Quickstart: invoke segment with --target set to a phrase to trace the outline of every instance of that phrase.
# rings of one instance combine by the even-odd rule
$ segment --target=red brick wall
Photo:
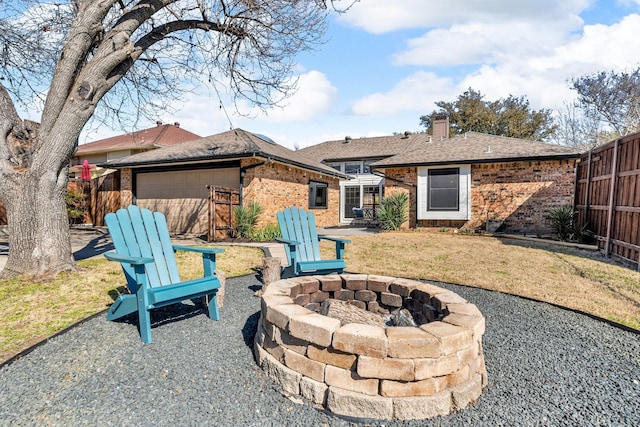
[[[410,197],[410,219],[408,227],[451,227],[480,229],[485,230],[487,222],[498,224],[503,223],[501,231],[514,232],[524,232],[532,234],[546,234],[551,231],[549,221],[545,218],[550,208],[565,205],[572,205],[575,188],[575,160],[562,160],[558,161],[538,161],[480,164],[471,166],[471,216],[469,221],[416,221],[417,201],[416,197],[417,185],[417,168],[400,168],[386,170],[385,195],[400,191],[406,192]]]
[[[276,213],[282,209],[294,206],[308,210],[309,186],[309,181],[328,183],[328,209],[313,209],[317,226],[334,226],[339,224],[339,180],[325,175],[302,170],[297,168],[276,163],[271,163],[246,170],[244,178],[243,194],[244,204],[252,200],[256,200],[262,208],[260,219],[258,226],[261,227],[267,224],[277,224]],[[260,162],[253,160],[242,160],[242,167]]]
[[[575,185],[575,160],[560,160],[558,161],[542,161],[518,162],[472,165],[471,204],[471,220],[464,226],[468,228],[484,228],[487,221],[503,222],[503,231],[522,232],[537,234],[546,234],[551,232],[550,223],[546,217],[549,209],[554,207],[573,204]]]

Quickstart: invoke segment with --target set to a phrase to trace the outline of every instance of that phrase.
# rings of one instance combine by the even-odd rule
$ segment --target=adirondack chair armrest
[[[276,241],[286,244],[290,246],[295,246],[300,245],[300,242],[298,241],[281,238],[276,238]]]
[[[107,252],[103,254],[108,260],[117,262],[126,263],[133,265],[142,265],[154,262],[154,258],[142,257],[135,257],[119,254],[115,252]]]
[[[213,248],[190,246],[172,245],[174,251],[180,250],[185,251],[194,252],[202,254],[202,258],[204,271],[204,276],[215,276],[216,267],[216,254],[224,252],[226,250],[219,248]]]
[[[338,238],[327,236],[321,235],[317,237],[322,240],[327,240],[332,241],[338,243],[351,243],[351,240]]]
[[[172,245],[175,252],[179,250],[183,251],[187,251],[200,253],[205,254],[216,254],[225,252],[226,250],[219,248],[198,247],[194,246]]]

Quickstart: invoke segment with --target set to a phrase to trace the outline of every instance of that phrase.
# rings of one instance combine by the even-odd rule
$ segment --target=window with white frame
[[[309,209],[320,208],[328,208],[328,184],[326,183],[314,181],[309,181]]]
[[[450,168],[448,169],[432,169],[428,170],[427,185],[427,211],[459,211],[459,168]]]
[[[470,165],[448,165],[435,167],[424,167],[418,168],[418,181],[417,200],[418,206],[417,219],[422,220],[468,220],[470,216]]]

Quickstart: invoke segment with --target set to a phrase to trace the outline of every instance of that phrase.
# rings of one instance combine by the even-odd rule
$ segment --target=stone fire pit
[[[485,326],[485,319],[476,307],[451,291],[413,280],[362,274],[343,274],[285,279],[270,284],[263,292],[260,319],[254,345],[257,362],[268,375],[282,386],[285,392],[298,395],[339,415],[360,418],[391,419],[425,419],[463,409],[480,396],[487,381],[481,341]],[[408,309],[418,326],[394,326],[348,323],[319,313],[333,298],[382,315],[387,313],[387,319],[402,308]]]

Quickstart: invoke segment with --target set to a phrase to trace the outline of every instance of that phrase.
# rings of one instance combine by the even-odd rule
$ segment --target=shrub
[[[87,209],[86,204],[84,193],[70,189],[66,193],[65,198],[66,206],[70,224],[75,224],[82,223]]]
[[[572,206],[561,206],[549,210],[548,218],[549,218],[553,230],[561,241],[571,240],[590,243],[593,239],[593,233],[588,229],[586,224],[580,227],[578,227],[576,223],[577,212]]]
[[[250,238],[255,241],[262,242],[273,241],[277,238],[282,236],[280,230],[279,225],[269,224],[262,228],[263,229],[258,229],[253,232]]]
[[[570,239],[573,237],[574,223],[576,212],[571,206],[561,206],[559,207],[551,208],[548,213],[548,217],[551,222],[551,226],[554,232],[561,241],[565,241]]]
[[[251,201],[247,206],[237,206],[233,208],[234,220],[234,233],[236,237],[243,238],[251,238],[254,232],[261,210],[260,204],[255,201]]]
[[[409,201],[407,193],[399,193],[390,196],[384,197],[381,201],[377,214],[379,225],[384,230],[398,230],[404,222],[408,221],[408,205]]]

